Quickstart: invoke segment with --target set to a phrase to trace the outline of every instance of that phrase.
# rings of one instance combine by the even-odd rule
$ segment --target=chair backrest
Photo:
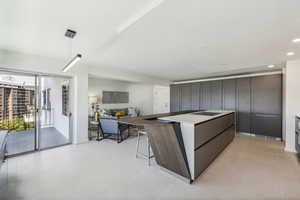
[[[118,125],[118,121],[114,119],[112,119],[100,118],[100,122],[99,125],[101,128],[103,132],[104,133],[117,134],[119,130]]]

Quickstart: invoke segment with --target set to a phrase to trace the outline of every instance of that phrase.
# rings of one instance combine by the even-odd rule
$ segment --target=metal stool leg
[[[137,141],[136,154],[136,158],[138,158],[139,142],[140,142],[140,133],[138,130],[138,137]]]

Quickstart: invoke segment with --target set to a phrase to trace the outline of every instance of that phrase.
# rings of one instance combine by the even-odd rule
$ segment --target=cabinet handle
[[[255,116],[260,117],[264,117],[273,118],[277,118],[278,116],[279,115],[275,115],[261,114],[255,114]]]

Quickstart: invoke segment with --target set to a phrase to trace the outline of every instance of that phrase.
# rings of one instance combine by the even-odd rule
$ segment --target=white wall
[[[300,77],[299,79],[300,71],[300,60],[295,60],[297,61],[289,61],[287,62],[284,76],[285,86],[285,126],[285,140],[286,144],[285,146],[285,150],[291,152],[295,152],[295,116],[299,114],[300,114]]]
[[[146,115],[153,114],[153,85],[149,84],[145,84],[140,83],[136,84],[131,84],[129,88],[130,102],[131,105],[140,109],[141,115]]]
[[[95,78],[89,78],[89,96],[98,96],[100,97],[100,101],[101,103],[102,95],[102,91],[106,90],[107,91],[125,91],[129,92],[129,103],[127,104],[105,104],[99,103],[101,104],[101,108],[117,108],[132,107],[136,107],[140,110],[142,115],[153,114],[153,90],[154,86],[153,84],[135,83],[116,80],[103,79]]]
[[[153,113],[155,114],[162,113],[166,113],[170,112],[170,87],[168,86],[163,86],[155,85],[153,88]]]
[[[89,78],[89,84],[88,93],[89,97],[92,96],[96,96],[100,97],[100,100],[101,108],[123,108],[132,106],[128,103],[129,104],[102,104],[102,92],[105,91],[125,91],[129,92],[130,83],[129,82],[114,80],[105,79]],[[129,95],[129,99],[131,98]]]

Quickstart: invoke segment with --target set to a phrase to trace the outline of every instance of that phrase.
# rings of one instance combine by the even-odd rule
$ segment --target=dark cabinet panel
[[[238,128],[237,126],[238,131],[243,132],[250,133],[251,131],[251,115],[250,117],[251,107],[251,82],[250,78],[243,78],[241,79],[237,79],[237,83],[236,81],[237,87],[237,99],[236,97],[237,105],[237,111],[238,109],[237,116],[237,120]]]
[[[249,112],[237,112],[237,129],[239,132],[250,133],[251,133],[251,116]]]
[[[183,111],[188,110],[192,110],[192,86],[191,84],[187,84],[185,85],[181,85],[181,110]]]
[[[281,114],[282,96],[282,76],[280,75],[268,75],[270,76],[265,76],[253,77],[251,81],[252,105],[252,112],[254,113],[275,114]]]
[[[200,109],[210,109],[211,107],[211,91],[210,82],[201,82],[200,89]]]
[[[250,82],[250,78],[243,78],[241,79],[237,79],[237,105],[238,111],[245,112],[251,112],[251,91],[250,86],[251,88]]]
[[[282,136],[282,122],[281,115],[260,114],[253,113],[252,112],[251,119],[251,131],[253,134],[260,135],[276,137],[281,138]]]
[[[181,103],[180,98],[181,94],[180,87],[179,85],[171,85],[170,88],[170,110],[171,112],[175,112],[180,111],[181,107]]]
[[[241,132],[251,133],[268,136],[281,137],[282,115],[282,75],[266,75],[268,76],[263,76],[233,79],[218,81],[212,81],[188,84],[176,85],[171,85],[171,111],[209,109],[213,109],[236,110],[237,130]]]
[[[223,80],[223,109],[226,110],[236,110],[236,80],[234,79],[230,79],[228,80]]]
[[[192,86],[192,110],[199,110],[200,104],[200,83],[193,83]]]
[[[222,108],[222,81],[214,81],[210,82],[211,86],[210,84],[211,90],[211,104],[210,109],[212,109],[221,110]]]

